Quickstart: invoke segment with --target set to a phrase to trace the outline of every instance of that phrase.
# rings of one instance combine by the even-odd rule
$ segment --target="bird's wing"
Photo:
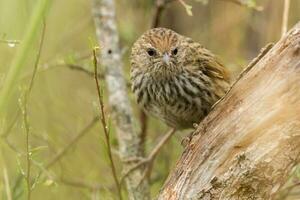
[[[215,78],[224,80],[228,82],[229,82],[230,79],[228,71],[224,65],[220,62],[217,56],[216,56],[208,50],[204,48],[201,46],[199,46],[198,50],[197,61],[199,65],[204,74],[208,75],[210,77],[215,77]]]

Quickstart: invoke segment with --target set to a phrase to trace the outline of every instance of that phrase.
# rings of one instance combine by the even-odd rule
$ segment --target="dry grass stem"
[[[289,11],[290,5],[290,0],[284,0],[283,12],[282,21],[281,36],[282,36],[287,32],[288,26]]]

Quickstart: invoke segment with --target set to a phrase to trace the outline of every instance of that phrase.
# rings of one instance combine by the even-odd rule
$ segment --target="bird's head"
[[[173,31],[169,29],[163,28],[155,28],[150,30],[145,33],[137,40],[133,46],[131,56],[131,64],[133,69],[136,68],[141,71],[154,75],[165,75],[175,73],[181,70],[181,64],[184,57],[184,48],[182,45],[183,36],[180,35]]]

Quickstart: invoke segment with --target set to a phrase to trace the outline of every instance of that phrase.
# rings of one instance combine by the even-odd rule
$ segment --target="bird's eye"
[[[178,48],[174,48],[176,49],[172,50],[172,54],[175,55],[177,55],[178,51]]]
[[[153,49],[151,48],[147,50],[148,55],[150,56],[154,56],[156,53],[157,52]]]

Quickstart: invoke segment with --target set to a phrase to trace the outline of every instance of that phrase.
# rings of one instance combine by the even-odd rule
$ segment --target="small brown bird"
[[[136,97],[138,104],[148,113],[162,120],[168,125],[177,129],[192,128],[194,123],[199,123],[208,113],[214,103],[224,95],[229,85],[229,77],[225,68],[211,52],[201,46],[200,44],[169,29],[163,28],[156,28],[150,30],[145,33],[137,40],[133,46],[131,56],[131,72],[132,90]]]

